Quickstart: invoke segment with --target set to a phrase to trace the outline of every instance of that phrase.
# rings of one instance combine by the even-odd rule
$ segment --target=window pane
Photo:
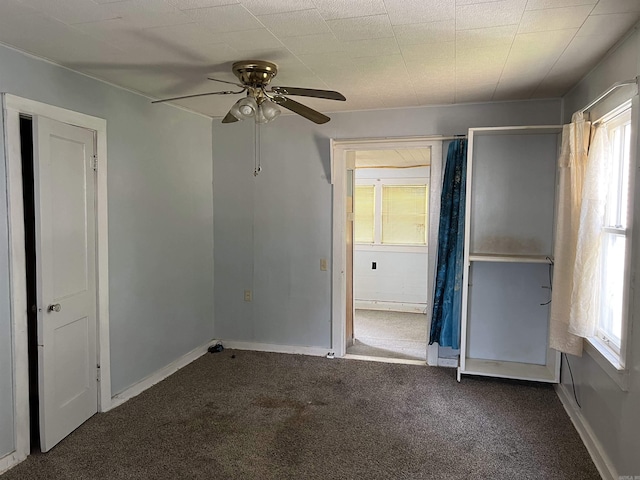
[[[600,306],[600,316],[598,324],[598,335],[608,341],[610,345],[615,351],[619,351],[621,344],[623,318],[623,298],[626,287],[625,270],[625,259],[627,243],[626,235],[630,188],[629,184],[630,174],[631,112],[629,108],[606,123],[611,145],[612,161],[606,205],[602,243],[602,256]]]
[[[623,235],[611,233],[605,233],[603,239],[603,255],[602,286],[600,304],[600,329],[616,346],[620,347],[620,341],[622,333],[622,318],[625,254],[626,239]]]
[[[426,245],[427,233],[426,223],[427,219],[427,212],[428,190],[426,185],[413,185],[409,186],[382,186],[382,244]]]
[[[356,243],[374,243],[374,216],[375,202],[374,185],[364,185],[362,186],[356,186],[354,204],[355,211],[354,220],[354,239]]]
[[[617,121],[615,125],[609,129],[609,137],[611,145],[612,159],[611,172],[609,178],[608,196],[606,208],[605,221],[606,226],[617,228],[626,228],[629,198],[629,173],[630,151],[631,129],[630,120],[624,123]]]

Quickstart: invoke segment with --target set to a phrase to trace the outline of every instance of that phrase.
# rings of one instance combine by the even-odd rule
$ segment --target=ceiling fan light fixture
[[[234,104],[230,111],[231,114],[239,120],[243,120],[254,117],[258,109],[258,105],[254,98],[250,97],[245,97]]]
[[[267,121],[265,123],[270,121],[274,119],[281,114],[280,110],[276,105],[276,104],[268,100],[266,100],[260,104],[260,112],[264,117]]]
[[[259,124],[265,124],[269,122],[269,121],[265,116],[263,112],[261,107],[260,106],[255,116],[255,122]]]

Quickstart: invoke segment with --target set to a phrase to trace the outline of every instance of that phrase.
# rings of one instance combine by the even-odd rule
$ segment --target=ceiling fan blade
[[[280,96],[275,96],[271,99],[279,105],[292,111],[300,115],[317,124],[323,124],[329,122],[331,118],[289,98]]]
[[[271,92],[282,95],[290,95],[311,97],[343,101],[347,100],[342,94],[336,91],[313,89],[293,87],[272,87]]]
[[[244,88],[245,86],[239,83],[222,80],[210,77],[208,77],[208,80],[229,84]]]
[[[228,91],[212,92],[196,94],[181,96],[168,98],[152,101],[152,103],[159,103],[183,99],[192,98],[211,95],[219,95],[238,94],[243,93],[245,89],[238,91]]]
[[[238,119],[229,112],[228,112],[226,116],[223,119],[221,123],[233,123],[238,121]]]

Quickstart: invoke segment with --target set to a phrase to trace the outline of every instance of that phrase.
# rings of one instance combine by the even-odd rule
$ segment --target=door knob
[[[61,308],[61,306],[58,302],[58,304],[55,304],[49,305],[47,311],[50,312],[60,312]]]

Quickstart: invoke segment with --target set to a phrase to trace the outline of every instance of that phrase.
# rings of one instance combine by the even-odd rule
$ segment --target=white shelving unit
[[[555,208],[555,187],[556,163],[560,141],[561,126],[524,126],[516,127],[470,128],[467,167],[464,275],[462,302],[461,348],[458,381],[464,374],[557,383],[559,379],[559,353],[548,347],[550,286]]]
[[[503,262],[507,263],[511,262],[522,263],[536,263],[553,264],[553,260],[550,256],[542,255],[523,255],[501,254],[482,254],[479,253],[475,254],[469,254],[469,262]]]

